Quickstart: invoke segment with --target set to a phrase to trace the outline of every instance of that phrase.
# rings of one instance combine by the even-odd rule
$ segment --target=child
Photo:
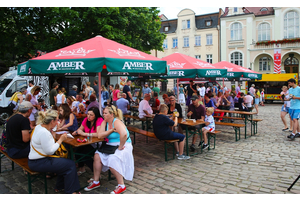
[[[206,149],[210,146],[206,143],[208,143],[207,134],[209,131],[213,131],[215,130],[215,126],[214,117],[212,115],[214,111],[214,109],[213,107],[209,107],[207,108],[206,108],[205,125],[206,126],[202,128],[202,130],[204,141],[200,141],[199,145],[197,146],[201,146],[202,144],[202,150]]]
[[[261,106],[264,106],[264,100],[265,102],[264,93],[264,89],[262,87],[261,91],[262,89],[261,94]]]
[[[41,108],[41,110],[46,111],[47,107],[47,105],[45,103],[44,99],[38,99],[38,102]]]

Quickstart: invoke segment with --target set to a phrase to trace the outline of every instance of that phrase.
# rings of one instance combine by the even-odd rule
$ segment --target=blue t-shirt
[[[148,86],[146,89],[144,86],[142,90],[143,96],[145,96],[145,94],[151,94],[151,90]]]
[[[291,99],[290,102],[290,109],[300,109],[300,100],[296,99]],[[300,97],[300,87],[298,86],[295,88],[292,87],[289,89],[289,93],[290,95],[294,95],[296,97]]]
[[[217,86],[212,87],[215,89],[215,93],[218,94],[218,90]]]
[[[116,103],[117,107],[122,110],[123,114],[127,114],[128,104],[129,106],[129,101],[127,99],[121,98],[117,100]]]
[[[169,127],[169,126],[173,126],[175,122],[166,116],[165,115],[157,114],[156,114],[153,120],[153,129],[154,133],[158,139],[162,139],[162,140],[171,136],[172,132],[172,131]]]

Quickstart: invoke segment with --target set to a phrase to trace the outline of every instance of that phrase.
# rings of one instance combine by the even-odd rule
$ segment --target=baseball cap
[[[254,87],[256,85],[252,84],[251,87]]]
[[[199,99],[199,97],[195,95],[194,94],[191,98],[192,102],[193,101],[197,99]]]
[[[52,86],[53,88],[57,86],[57,85],[61,85],[57,83],[59,82],[54,82]]]
[[[28,101],[23,101],[19,106],[19,110],[22,109],[28,109],[33,108],[33,105]]]
[[[75,85],[72,86],[73,89],[77,89],[78,87]]]

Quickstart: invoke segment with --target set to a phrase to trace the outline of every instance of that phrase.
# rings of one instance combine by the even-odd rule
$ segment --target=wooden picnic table
[[[247,122],[249,121],[251,124],[251,137],[253,132],[252,129],[253,131],[252,127],[253,115],[258,113],[254,112],[250,112],[242,111],[238,111],[222,110],[216,110],[219,112],[230,113],[244,115],[245,117],[244,116],[245,130],[245,139],[247,136]],[[249,118],[250,116],[250,120]]]

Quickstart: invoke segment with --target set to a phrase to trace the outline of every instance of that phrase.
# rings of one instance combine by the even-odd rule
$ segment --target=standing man
[[[73,96],[76,97],[77,93],[77,88],[78,88],[75,84],[74,86],[73,84],[72,89],[69,93],[69,96]]]
[[[157,84],[156,82],[154,85],[155,86],[152,90],[152,96],[153,96],[155,92],[159,95],[160,91],[160,89]]]
[[[99,98],[99,92],[98,81],[96,80],[94,80],[93,85],[94,83],[93,87],[94,91],[95,91],[97,99]]]
[[[212,93],[215,93],[217,96],[218,92],[218,89],[215,82],[214,84],[213,82],[213,86]]]
[[[31,90],[34,86],[33,82],[34,84],[33,80],[30,80],[29,83],[29,85],[27,89],[27,95],[28,93],[31,94]]]
[[[123,115],[130,114],[130,110],[129,112],[130,106],[129,102],[126,98],[126,95],[127,97],[126,93],[122,93],[121,96],[121,98],[116,101],[116,105],[118,109],[122,110]],[[130,124],[130,118],[124,120],[128,121],[127,122],[127,125]]]
[[[177,96],[177,86],[175,84],[174,89],[174,95]]]
[[[146,82],[142,90],[143,96],[144,98],[146,94],[152,95],[151,94],[151,90],[148,86],[148,82],[147,84]]]
[[[59,86],[60,85],[56,82],[54,82],[52,86],[52,90],[50,92],[50,106],[56,105],[57,101],[57,90]]]
[[[241,87],[240,89],[241,85],[240,82],[236,88],[235,92],[236,96],[240,91],[241,93]]]
[[[255,87],[254,89],[255,85],[253,83],[249,89],[250,95],[253,97],[255,97]]]
[[[200,88],[200,95],[203,100],[205,93],[205,90],[206,92],[205,85],[203,83],[201,83]]]
[[[128,79],[126,84],[123,88],[123,93],[124,93],[127,95],[126,99],[130,102],[132,100],[134,102],[131,92],[130,87],[131,83],[130,79],[129,81]]]
[[[290,104],[289,113],[291,118],[293,122],[293,128],[292,133],[288,136],[286,137],[292,140],[296,139],[295,138],[300,136],[300,129],[298,120],[300,116],[300,87],[298,86],[297,85],[295,79],[290,79],[288,80],[288,84],[290,87],[289,92]],[[297,130],[297,135],[296,133]]]
[[[150,94],[145,94],[144,99],[140,102],[139,107],[139,118],[144,118],[145,115],[153,114],[153,111],[150,105],[149,106],[149,101],[151,97]]]
[[[190,83],[187,88],[187,92],[186,94],[187,98],[186,105],[189,106],[190,104],[191,97],[193,96],[193,93],[197,93],[196,86],[193,81],[193,80],[188,81],[190,82]]]
[[[6,126],[7,138],[7,152],[10,157],[15,159],[28,157],[28,156],[30,149],[30,131],[31,129],[30,124],[29,117],[32,111],[33,107],[31,103],[27,101],[23,101],[19,106],[19,112],[15,115],[14,115],[10,118],[9,119]]]

